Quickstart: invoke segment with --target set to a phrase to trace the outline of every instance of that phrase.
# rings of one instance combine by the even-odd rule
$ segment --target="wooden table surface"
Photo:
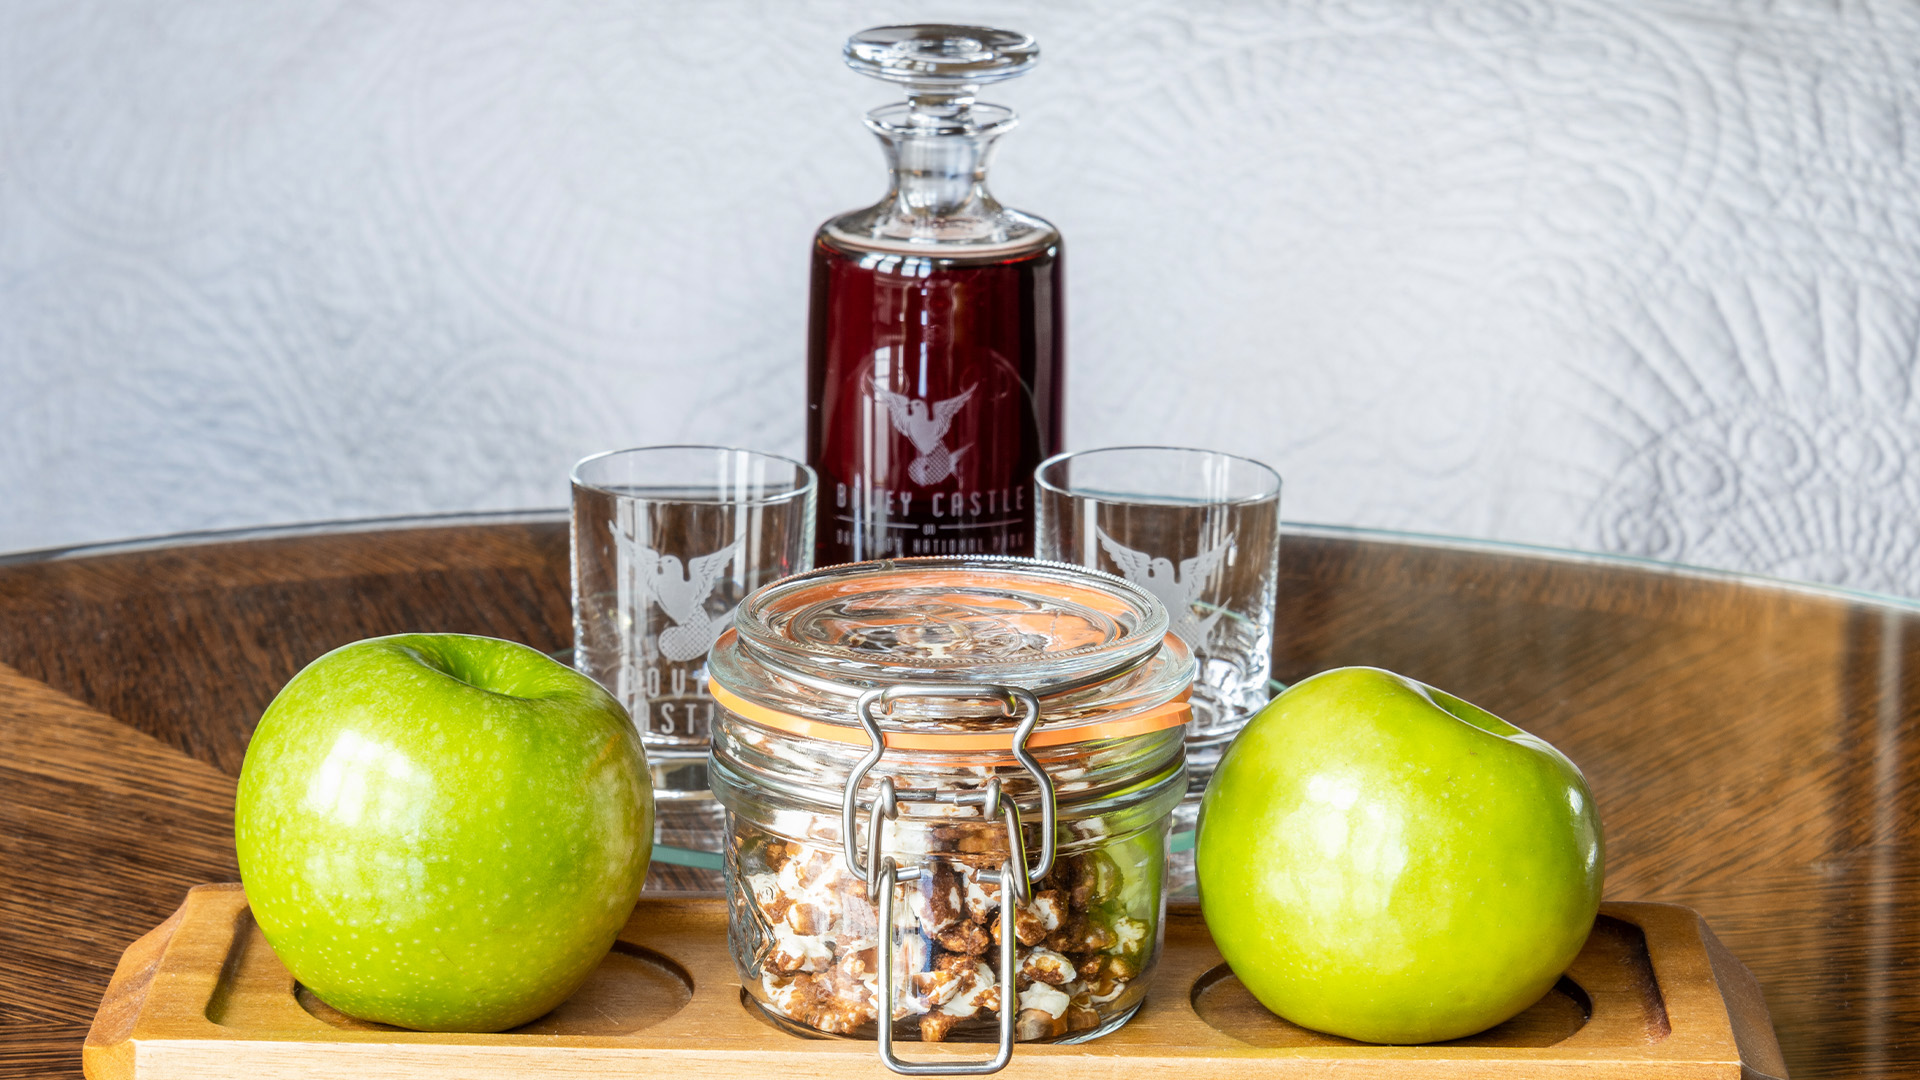
[[[1677,902],[1695,907],[1761,982],[1794,1077],[1920,1075],[1920,941],[1915,915],[1920,706],[1920,607],[1663,567],[1321,529],[1287,534],[1283,546],[1275,677],[1291,681],[1332,666],[1371,663],[1454,692],[1554,742],[1584,768],[1608,830],[1607,898]],[[0,564],[0,1075],[80,1075],[80,1044],[120,952],[173,911],[191,884],[237,879],[229,824],[233,785],[252,725],[280,685],[311,658],[356,638],[408,630],[495,634],[554,652],[570,644],[566,521],[544,519],[440,522],[134,547]]]

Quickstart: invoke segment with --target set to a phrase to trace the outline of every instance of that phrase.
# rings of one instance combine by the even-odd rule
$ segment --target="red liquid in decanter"
[[[965,554],[1030,555],[1033,549],[1033,472],[1038,463],[1061,448],[1063,389],[1062,250],[1057,233],[1011,254],[952,258],[843,247],[823,233],[815,241],[812,268],[809,361],[808,459],[819,475],[816,565],[894,556]]]

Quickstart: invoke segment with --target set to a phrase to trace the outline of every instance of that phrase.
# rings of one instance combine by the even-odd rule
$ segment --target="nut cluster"
[[[752,841],[742,836],[739,869],[744,895],[763,936],[753,964],[771,1007],[795,1021],[829,1033],[851,1034],[880,1017],[877,985],[882,935],[876,906],[867,900],[865,883],[846,871],[838,848],[767,837]],[[1127,994],[1150,960],[1156,939],[1148,922],[1119,910],[1120,871],[1101,851],[1063,854],[1016,913],[1018,1040],[1049,1039],[1098,1027],[1138,997]],[[997,971],[1001,887],[981,877],[992,855],[955,852],[926,857],[922,877],[905,885],[907,903],[895,905],[895,1022],[917,1019],[921,1040],[941,1042],[960,1027],[990,1028],[1006,996]]]

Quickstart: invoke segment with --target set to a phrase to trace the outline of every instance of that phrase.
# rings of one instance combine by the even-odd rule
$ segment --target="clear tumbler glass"
[[[745,596],[762,585],[809,568],[813,549],[816,480],[810,467],[783,457],[718,446],[657,446],[614,451],[585,458],[573,468],[571,530],[574,667],[596,679],[628,707],[644,740],[656,795],[659,843],[718,851],[721,814],[710,798],[706,767],[714,708],[707,681],[707,654]]]
[[[1191,838],[1199,797],[1228,742],[1268,699],[1279,548],[1281,478],[1272,468],[1251,459],[1207,450],[1145,446],[1109,448],[1058,455],[1045,461],[1036,472],[1037,557],[1113,572],[1152,593],[1170,610],[1172,631],[1189,645],[1199,663],[1186,746],[1192,794],[1176,812],[1168,887],[1181,896],[1192,887]]]

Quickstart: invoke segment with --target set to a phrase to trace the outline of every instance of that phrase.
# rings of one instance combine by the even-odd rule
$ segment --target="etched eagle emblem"
[[[928,486],[954,475],[961,455],[971,448],[971,444],[949,451],[944,441],[954,416],[973,394],[977,383],[956,396],[929,405],[926,400],[913,398],[876,387],[873,395],[887,408],[893,430],[910,439],[918,453],[908,468],[908,475],[917,485]]]
[[[1170,628],[1197,652],[1205,648],[1214,627],[1225,612],[1218,608],[1202,619],[1196,612],[1196,603],[1208,583],[1220,568],[1232,544],[1231,538],[1190,558],[1181,561],[1176,568],[1170,559],[1133,550],[1117,542],[1096,527],[1095,534],[1126,580],[1145,589],[1162,602],[1170,614]]]
[[[739,540],[711,554],[692,558],[685,564],[675,555],[658,553],[613,525],[615,539],[637,575],[643,597],[635,614],[638,623],[648,601],[658,606],[674,624],[661,632],[658,641],[660,654],[669,661],[684,662],[704,657],[727,624],[732,608],[715,615],[708,612],[707,603],[724,570],[741,545]]]

